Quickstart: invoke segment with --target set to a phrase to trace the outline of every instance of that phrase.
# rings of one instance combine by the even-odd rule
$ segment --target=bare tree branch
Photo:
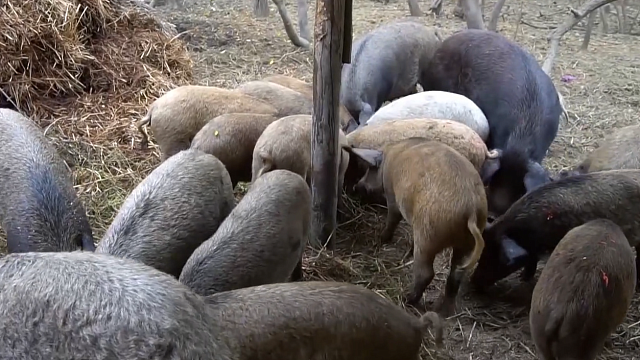
[[[497,30],[497,24],[503,7],[506,1],[507,0],[498,0],[495,5],[493,10],[491,14],[491,17],[489,23],[487,27],[488,30],[496,32]]]
[[[294,46],[300,47],[306,49],[310,49],[310,43],[305,39],[301,37],[297,34],[283,2],[283,0],[273,0],[282,19],[285,30],[289,38]],[[306,12],[305,15],[306,18]]]
[[[613,2],[615,0],[589,0],[582,5],[578,10],[570,8],[571,14],[554,30],[550,34],[547,38],[549,42],[549,51],[542,67],[543,71],[550,75],[553,67],[553,63],[559,51],[559,45],[561,38],[585,17],[602,6]]]

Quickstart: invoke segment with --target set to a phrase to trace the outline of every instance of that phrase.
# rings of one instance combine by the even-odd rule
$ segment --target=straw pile
[[[140,0],[0,0],[0,104],[10,105],[38,122],[52,139],[75,173],[78,193],[84,201],[98,236],[111,219],[122,199],[155,164],[156,160],[143,153],[138,153],[133,146],[136,132],[131,123],[143,116],[149,103],[173,87],[187,83],[192,79],[192,64],[185,46],[176,36],[175,27],[155,17],[149,8]]]

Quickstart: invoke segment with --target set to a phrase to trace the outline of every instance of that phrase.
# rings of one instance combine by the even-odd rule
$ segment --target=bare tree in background
[[[589,14],[587,26],[584,38],[581,48],[582,51],[587,51],[590,40],[597,13],[596,11],[593,11]]]
[[[273,0],[273,2],[276,6],[283,23],[287,35],[294,46],[309,49],[311,37],[308,22],[308,5],[307,0],[298,0],[297,4],[298,25],[300,29],[300,35],[298,35],[294,27],[283,0]],[[254,16],[259,17],[265,17],[269,16],[269,0],[254,0]]]
[[[480,2],[477,0],[462,0],[462,5],[468,29],[476,29],[483,30],[485,29]]]
[[[507,0],[498,0],[494,6],[487,29],[496,32],[497,30],[497,24],[501,14],[502,9],[506,1]]]
[[[613,2],[615,0],[589,0],[582,5],[578,10],[570,9],[571,14],[560,24],[552,31],[548,37],[549,45],[549,51],[544,61],[542,68],[547,74],[551,74],[553,67],[553,62],[554,62],[559,50],[559,44],[562,37],[584,18],[594,11],[605,5]]]

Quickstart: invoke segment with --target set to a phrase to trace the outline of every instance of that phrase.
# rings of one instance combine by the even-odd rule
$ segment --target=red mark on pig
[[[608,287],[609,279],[607,275],[604,271],[600,270],[602,279],[604,283],[605,287]]]

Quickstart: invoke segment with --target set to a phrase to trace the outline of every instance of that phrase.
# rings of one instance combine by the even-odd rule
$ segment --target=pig
[[[531,303],[530,318],[531,335],[541,360],[568,360],[572,359],[595,360],[603,348],[606,340],[624,320],[631,303],[635,290],[637,271],[634,262],[634,255],[628,241],[620,227],[610,220],[596,219],[574,228],[567,233],[558,244],[548,260],[534,289]]]
[[[283,169],[291,171],[303,177],[309,186],[311,185],[311,137],[312,115],[295,115],[282,118],[270,124],[259,138],[254,149],[252,164],[252,182],[267,172],[277,169]],[[345,172],[349,164],[349,153],[345,150],[348,146],[346,137],[340,129],[339,134],[339,142],[341,149],[338,177],[338,192],[339,206],[342,206],[341,197]]]
[[[363,126],[385,102],[416,93],[416,87],[419,82],[424,89],[424,85],[419,79],[419,75],[427,66],[436,51],[442,42],[442,37],[437,29],[427,27],[419,22],[404,19],[382,25],[362,37],[354,43],[351,58],[351,64],[343,64],[341,78],[340,103],[344,105],[354,118],[345,132],[349,133],[359,126]]]
[[[191,149],[197,149],[215,156],[224,164],[230,176],[233,189],[240,182],[249,182],[251,178],[251,170],[253,151],[259,137],[269,124],[277,120],[274,116],[266,114],[232,113],[218,116],[206,124],[196,135],[191,144]]]
[[[347,135],[347,141],[350,147],[380,150],[387,144],[413,137],[421,137],[443,143],[451,147],[468,159],[479,173],[486,160],[498,156],[498,151],[489,151],[479,135],[470,128],[460,123],[448,120],[428,119],[409,119],[405,120],[393,120],[380,122],[362,127]],[[351,190],[368,169],[366,163],[359,162],[357,157],[353,157],[349,164],[345,173],[344,185],[347,191]],[[362,200],[383,205],[387,202],[383,197],[378,197],[371,194]]]
[[[489,135],[489,125],[483,112],[469,99],[464,96],[458,94],[440,91],[427,91],[406,96],[394,101],[387,105],[381,108],[368,120],[366,125],[370,125],[386,121],[393,120],[426,118],[437,119],[446,119],[455,121],[466,125],[476,132],[484,142],[487,140]]]
[[[223,164],[214,156],[195,149],[190,149],[182,151],[165,161],[148,175],[131,193],[126,199],[97,247],[96,252],[136,260],[178,278],[184,265],[195,249],[214,234],[220,225],[235,206],[235,202],[230,177]]]
[[[358,193],[385,193],[388,211],[386,225],[380,237],[382,244],[391,241],[395,230],[403,217],[412,226],[414,242],[413,251],[415,255],[413,269],[414,276],[412,290],[406,297],[407,304],[414,305],[419,303],[425,290],[435,275],[433,265],[435,256],[447,248],[452,247],[451,269],[448,277],[440,311],[446,317],[455,311],[457,293],[465,275],[471,272],[483,250],[484,244],[482,233],[487,220],[487,205],[483,186],[479,173],[467,159],[448,145],[418,137],[413,137],[385,145],[382,150],[350,148],[351,153],[369,164],[369,169],[356,186]]]
[[[234,90],[245,95],[253,97],[273,106],[277,109],[276,116],[279,118],[292,115],[305,114],[313,114],[313,102],[311,98],[305,96],[299,92],[273,82],[263,81],[251,81],[240,85]]]
[[[640,246],[640,170],[612,170],[568,177],[544,185],[529,193],[517,201],[503,214],[486,227],[483,234],[486,246],[471,279],[472,285],[481,290],[491,285],[524,267],[521,277],[522,281],[529,281],[534,277],[539,259],[552,252],[559,242],[570,230],[587,222],[600,218],[611,220],[619,225],[632,246],[638,250]]]
[[[0,222],[7,235],[7,249],[9,253],[36,252],[62,252],[78,250],[91,251],[95,250],[92,230],[88,221],[85,210],[74,189],[71,174],[63,160],[41,130],[32,120],[13,110],[0,108],[0,155],[3,164],[0,173]]]
[[[142,144],[145,148],[149,140],[141,127],[149,125],[159,147],[161,151],[161,160],[163,161],[182,150],[189,149],[192,140],[207,122],[220,115],[227,113],[248,113],[263,114],[275,116],[277,112],[276,108],[260,100],[235,91],[214,87],[189,85],[175,88],[154,101],[150,107],[145,117],[137,122],[136,126],[142,135]]]
[[[308,240],[311,218],[311,196],[309,188],[301,176],[288,170],[274,170],[264,174],[253,183],[246,194],[221,225],[212,237],[197,248],[186,263],[179,278],[180,282],[186,285],[199,295],[208,296],[219,292],[272,283],[284,282],[288,279],[297,280],[302,279],[302,254]]]
[[[534,57],[514,42],[493,31],[470,29],[456,33],[444,40],[421,75],[424,91],[438,90],[461,94],[473,101],[483,112],[489,124],[488,148],[500,150],[500,156],[485,163],[482,173],[483,182],[488,186],[487,194],[489,211],[492,216],[500,216],[518,199],[535,188],[551,181],[550,174],[540,165],[550,145],[557,135],[562,108],[557,91],[551,79],[542,69]]]
[[[31,253],[5,255],[0,260],[0,345],[3,359],[37,359],[60,360],[101,359],[235,359],[221,337],[217,322],[206,302],[170,276],[138,262],[89,252]]]
[[[593,151],[579,164],[573,169],[569,171],[562,171],[559,175],[560,178],[575,175],[601,171],[625,169],[640,169],[640,151],[638,151],[640,144],[640,125],[632,125],[615,130],[612,134],[606,136],[598,148]]]
[[[433,328],[437,345],[442,343],[442,321],[436,313],[428,312],[420,318],[414,317],[381,296],[361,286],[346,283],[323,281],[304,282],[270,284],[219,293],[206,298],[215,313],[221,331],[237,360],[261,359],[266,360],[299,359],[348,360],[417,360],[422,342],[428,328]]]
[[[303,81],[295,78],[283,75],[274,75],[261,79],[264,81],[272,82],[286,87],[301,93],[309,99],[313,100],[313,88],[312,84]],[[348,126],[353,120],[351,115],[344,105],[340,104],[338,109],[339,113],[340,126],[343,131],[346,131]]]

